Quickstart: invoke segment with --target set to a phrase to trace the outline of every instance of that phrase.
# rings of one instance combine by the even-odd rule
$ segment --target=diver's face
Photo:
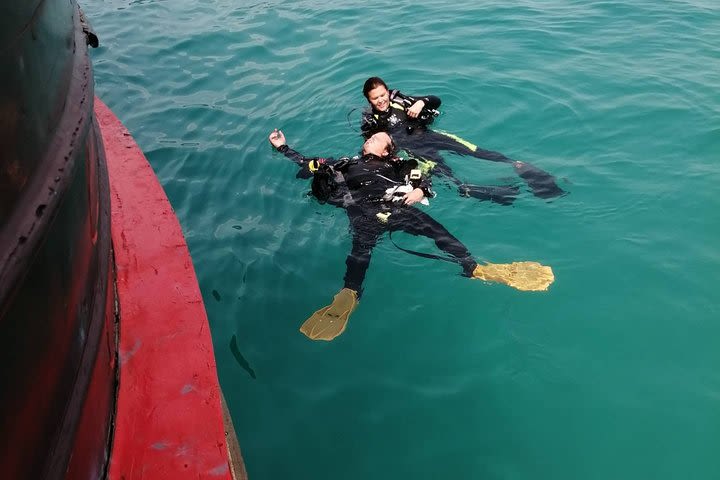
[[[381,157],[386,156],[390,153],[391,138],[386,132],[379,132],[367,139],[363,145],[362,154],[373,154]]]
[[[368,92],[368,100],[374,109],[378,111],[383,112],[387,111],[389,107],[389,93],[386,87],[381,85],[373,89]]]

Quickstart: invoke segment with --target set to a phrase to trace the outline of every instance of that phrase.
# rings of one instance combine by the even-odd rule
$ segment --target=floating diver
[[[433,195],[429,177],[421,173],[415,160],[403,160],[394,155],[396,148],[392,138],[385,132],[374,133],[364,142],[360,156],[340,159],[306,157],[289,147],[282,131],[275,129],[269,136],[270,144],[300,167],[298,178],[312,178],[312,193],[319,201],[346,209],[352,235],[352,251],[347,257],[343,288],[336,294],[331,304],[316,311],[299,330],[313,340],[332,340],[344,331],[350,315],[356,307],[362,292],[362,284],[370,262],[372,249],[384,232],[402,231],[416,236],[420,235],[433,239],[437,247],[449,256],[443,257],[426,254],[418,255],[444,259],[461,265],[463,276],[506,284],[520,290],[546,290],[554,279],[552,269],[535,262],[516,262],[509,264],[479,264],[464,245],[429,215],[414,207],[417,202],[425,203]]]
[[[466,184],[455,177],[450,167],[440,154],[440,151],[447,151],[492,161],[511,164],[517,173],[527,184],[535,196],[545,199],[555,198],[565,193],[556,183],[555,178],[548,173],[528,163],[512,160],[501,153],[482,149],[471,143],[454,135],[445,132],[432,130],[428,128],[438,114],[441,101],[438,96],[407,96],[396,90],[389,90],[385,82],[379,77],[371,77],[364,83],[363,94],[371,105],[362,115],[361,130],[365,139],[377,132],[383,131],[391,134],[400,149],[407,151],[410,156],[427,161],[433,162],[432,170],[455,183],[461,196],[469,196],[483,200],[489,200],[502,204],[511,204],[519,192],[516,186],[479,186]]]

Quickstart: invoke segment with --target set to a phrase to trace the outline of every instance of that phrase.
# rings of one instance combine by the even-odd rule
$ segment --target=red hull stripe
[[[111,194],[112,239],[117,273],[117,292],[119,300],[119,341],[120,379],[115,430],[110,461],[109,478],[113,480],[148,479],[230,479],[221,408],[220,393],[208,320],[188,249],[178,221],[168,200],[151,167],[128,131],[105,104],[95,98],[95,110],[106,152]]]

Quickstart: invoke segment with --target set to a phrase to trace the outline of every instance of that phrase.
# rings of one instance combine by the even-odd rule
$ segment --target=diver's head
[[[390,104],[389,97],[389,91],[385,82],[379,77],[372,77],[367,79],[363,88],[363,93],[375,111],[384,112],[388,110]]]
[[[394,155],[396,148],[391,136],[384,132],[378,132],[367,139],[363,145],[362,154],[373,154],[379,157],[385,157]]]

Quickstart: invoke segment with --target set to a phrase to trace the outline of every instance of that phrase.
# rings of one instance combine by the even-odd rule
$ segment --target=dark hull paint
[[[64,0],[15,1],[3,6],[0,52],[3,83],[0,93],[0,142],[4,157],[0,166],[0,338],[3,344],[0,350],[0,433],[4,442],[0,454],[0,472],[4,478],[22,479],[103,478],[106,473],[116,385],[115,299],[112,284],[109,189],[102,141],[93,118],[93,75],[76,2]]]

